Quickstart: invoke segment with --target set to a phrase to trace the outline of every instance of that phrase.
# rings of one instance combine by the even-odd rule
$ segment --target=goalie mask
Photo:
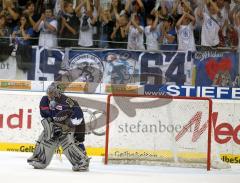
[[[61,96],[62,92],[58,85],[59,84],[54,83],[50,85],[47,90],[47,95],[50,101],[52,101],[56,99],[54,98],[59,98]]]

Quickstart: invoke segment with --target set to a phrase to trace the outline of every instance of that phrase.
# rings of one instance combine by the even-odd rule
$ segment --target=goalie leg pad
[[[61,145],[63,149],[63,152],[68,159],[71,163],[73,166],[73,170],[76,171],[88,171],[89,164],[90,160],[90,158],[88,158],[80,147],[75,143],[75,139],[74,138],[73,133],[69,133],[63,137],[60,142]]]
[[[46,119],[43,119],[41,122],[43,126],[44,130],[43,132],[43,136],[44,140],[48,141],[49,140],[54,136],[53,131],[54,133],[54,122],[53,124],[50,120]]]
[[[44,135],[44,132],[42,132],[40,136],[39,137],[39,138],[36,143],[35,148],[33,152],[33,155],[29,158],[27,160],[28,164],[29,163],[34,160],[37,159],[38,155],[39,153],[40,155],[41,148],[40,147],[40,143],[43,139]]]
[[[34,150],[33,158],[29,158],[28,161],[28,163],[34,167],[36,169],[43,169],[47,167],[51,161],[54,153],[56,149],[58,146],[58,142],[53,140],[46,141],[42,139],[37,145],[35,152]],[[40,137],[41,139],[41,136],[44,136],[42,133]]]

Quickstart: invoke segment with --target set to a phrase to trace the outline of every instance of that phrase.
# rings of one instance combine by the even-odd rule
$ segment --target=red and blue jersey
[[[57,117],[58,113],[59,113],[63,111],[70,110],[72,114],[71,117],[71,119],[79,119],[83,118],[83,112],[78,103],[69,97],[66,96],[62,94],[60,98],[56,98],[55,100],[56,104],[54,108],[52,109],[49,108],[50,101],[47,96],[43,96],[40,102],[40,113],[43,118],[52,118]]]

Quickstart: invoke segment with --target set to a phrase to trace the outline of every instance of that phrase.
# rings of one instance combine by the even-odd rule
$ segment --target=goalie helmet
[[[61,96],[62,92],[61,88],[60,88],[58,83],[53,83],[47,88],[47,92],[46,92],[50,100],[54,100],[57,96],[57,98]]]

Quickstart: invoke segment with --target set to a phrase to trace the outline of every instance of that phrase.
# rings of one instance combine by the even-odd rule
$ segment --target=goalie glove
[[[83,120],[83,118],[78,119],[76,118],[72,119],[71,118],[71,122],[73,126],[77,126],[81,124]]]
[[[83,118],[78,119],[76,118],[72,119],[70,119],[66,120],[66,123],[69,128],[74,128],[79,125],[83,122]]]

